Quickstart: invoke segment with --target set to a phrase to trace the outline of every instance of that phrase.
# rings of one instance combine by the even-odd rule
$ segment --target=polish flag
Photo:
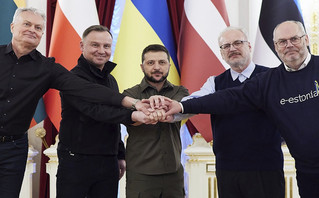
[[[226,28],[229,24],[227,13],[225,6],[224,0],[184,0],[184,13],[182,17],[178,53],[178,58],[181,70],[181,84],[188,88],[190,93],[199,90],[201,86],[205,83],[208,77],[214,75],[218,75],[230,67],[222,60],[217,39],[221,31]],[[210,121],[210,115],[201,114],[194,116],[190,119],[195,128],[208,142],[212,140],[212,133]]]
[[[85,29],[92,25],[100,24],[99,22],[95,0],[57,0],[56,8],[52,30],[51,42],[49,52],[49,57],[55,57],[57,63],[59,63],[69,70],[73,68],[77,63],[78,58],[81,54],[80,47],[80,43],[81,37]],[[59,93],[57,90],[51,89],[44,96],[46,111],[51,121],[57,129],[59,129],[61,117],[61,103]]]

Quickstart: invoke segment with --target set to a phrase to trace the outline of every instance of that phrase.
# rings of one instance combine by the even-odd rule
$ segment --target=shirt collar
[[[140,84],[142,91],[142,92],[148,88],[149,87],[155,89],[157,89],[151,85],[146,81],[145,77],[144,77],[141,82]],[[173,88],[173,85],[167,80],[166,79],[162,88],[162,90],[166,88]]]
[[[255,64],[251,61],[250,63],[245,70],[240,73],[237,72],[231,68],[230,69],[231,74],[232,78],[234,81],[238,78],[239,74],[240,74],[246,77],[246,78],[250,78],[250,77],[253,72],[255,68]]]
[[[96,76],[102,78],[104,78],[104,76],[110,74],[112,70],[116,67],[116,63],[114,63],[110,61],[106,62],[102,70],[102,71],[96,67],[92,65],[84,58],[83,54],[81,54],[80,58],[78,60],[78,64],[83,66],[84,67],[88,69]]]
[[[305,60],[301,65],[298,70],[291,68],[284,63],[284,68],[285,66],[286,71],[291,72],[297,71],[302,69],[306,67],[308,64],[311,58],[311,56],[309,52],[308,51],[307,56]]]
[[[33,50],[28,54],[23,56],[29,56],[34,60],[35,60],[39,57],[38,54],[39,52],[35,49]],[[11,53],[15,55],[16,56],[14,52],[12,47],[12,43],[9,43],[6,48],[5,51],[6,54],[10,54]]]

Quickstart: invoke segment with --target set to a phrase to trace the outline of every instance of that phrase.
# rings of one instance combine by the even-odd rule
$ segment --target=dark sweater
[[[276,127],[263,111],[259,110],[253,110],[255,111],[217,115],[211,115],[213,134],[213,149],[216,156],[216,170],[223,170],[258,171],[261,170],[279,170],[283,168],[283,157],[281,149],[281,138]],[[216,91],[238,86],[242,84],[237,78],[234,82],[231,76],[229,69],[215,78],[215,87]],[[268,68],[260,66],[256,66],[251,76],[244,82],[248,81],[258,73],[267,71]]]
[[[77,97],[73,97],[61,94],[62,110],[62,118],[59,135],[60,141],[59,149],[63,148],[69,150],[74,153],[96,155],[117,155],[119,147],[121,152],[119,158],[123,159],[125,153],[123,144],[120,140],[121,135],[119,123],[125,123],[129,124],[132,123],[131,116],[132,111],[124,108],[91,103],[86,102]],[[99,84],[110,88],[114,90],[118,91],[118,86],[116,80],[110,73],[114,68],[116,64],[109,62],[106,63],[102,71],[91,65],[87,62],[83,56],[81,56],[78,61],[78,65],[74,68],[71,71],[78,76],[91,82]]]
[[[286,72],[283,64],[276,68],[271,69],[256,77],[242,86],[221,91],[199,98],[190,100],[183,102],[185,113],[214,113],[218,114],[225,113],[231,113],[235,111],[245,111],[255,109],[262,109],[273,119],[279,128],[282,136],[285,140],[292,155],[295,159],[297,170],[309,173],[319,173],[319,134],[318,130],[319,116],[319,101],[318,92],[319,70],[319,56],[312,56],[310,61],[304,69],[293,72]]]

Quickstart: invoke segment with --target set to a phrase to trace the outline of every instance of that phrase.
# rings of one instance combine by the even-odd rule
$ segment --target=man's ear
[[[82,39],[80,42],[80,49],[82,53],[83,51],[83,49],[84,45]]]

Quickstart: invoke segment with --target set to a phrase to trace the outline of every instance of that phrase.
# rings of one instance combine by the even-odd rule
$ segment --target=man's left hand
[[[126,164],[125,160],[118,160],[119,170],[119,180],[122,178],[126,170]]]

